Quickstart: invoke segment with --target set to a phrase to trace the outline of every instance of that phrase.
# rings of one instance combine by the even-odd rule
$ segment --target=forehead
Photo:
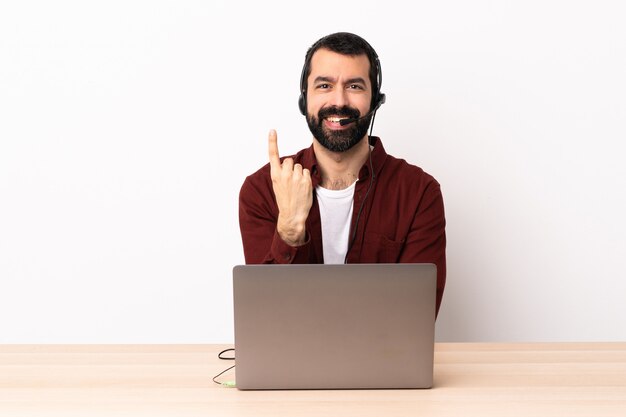
[[[353,56],[340,54],[323,48],[316,51],[313,55],[311,59],[309,79],[321,76],[333,78],[363,78],[369,85],[369,73],[370,65],[368,57],[364,54]]]

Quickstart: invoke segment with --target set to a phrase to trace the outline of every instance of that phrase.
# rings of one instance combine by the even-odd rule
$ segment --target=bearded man
[[[278,150],[276,130],[269,133],[269,163],[245,179],[239,195],[239,216],[245,259],[248,264],[273,263],[434,263],[437,267],[437,313],[441,304],[446,278],[444,205],[439,183],[420,168],[387,154],[380,139],[370,134],[376,112],[385,101],[385,95],[380,92],[382,77],[379,58],[368,42],[354,34],[342,32],[325,36],[312,45],[307,52],[301,77],[299,106],[313,136],[312,145],[292,156],[280,159]]]

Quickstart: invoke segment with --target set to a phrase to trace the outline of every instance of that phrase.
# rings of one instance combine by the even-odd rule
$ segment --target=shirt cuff
[[[310,246],[311,246],[311,240],[307,231],[306,236],[305,243],[296,247],[291,246],[284,242],[276,230],[275,231],[271,249],[272,256],[276,263],[282,264],[301,263],[308,263]]]

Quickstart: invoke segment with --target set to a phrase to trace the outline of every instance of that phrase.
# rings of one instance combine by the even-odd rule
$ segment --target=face
[[[310,68],[310,74],[307,81],[307,123],[315,139],[324,147],[334,152],[344,152],[351,148],[358,143],[366,136],[371,116],[343,126],[338,122],[342,119],[361,117],[369,112],[372,94],[369,73],[370,64],[366,55],[350,56],[339,54],[326,49],[319,49],[312,56]]]

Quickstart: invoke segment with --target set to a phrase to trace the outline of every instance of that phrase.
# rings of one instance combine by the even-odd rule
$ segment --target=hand
[[[303,169],[302,165],[294,163],[292,158],[285,158],[281,165],[277,143],[277,132],[272,129],[269,134],[269,157],[271,172],[272,185],[279,211],[277,225],[278,234],[286,243],[292,246],[300,246],[305,242],[306,232],[305,223],[312,205],[312,183],[309,169]]]

